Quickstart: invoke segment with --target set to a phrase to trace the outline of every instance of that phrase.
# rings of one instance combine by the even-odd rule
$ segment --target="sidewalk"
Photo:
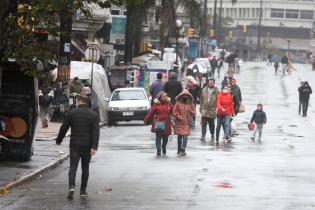
[[[49,122],[48,127],[49,128],[42,128],[41,126],[40,119],[37,124],[36,140],[38,141],[49,140],[55,140],[58,134],[61,124],[62,123],[55,123]]]
[[[31,160],[28,162],[20,162],[16,161],[6,160],[0,162],[0,169],[1,173],[0,180],[0,197],[6,194],[9,190],[37,177],[41,177],[41,174],[56,167],[63,162],[69,157],[68,150],[69,138],[64,139],[64,141],[61,146],[56,145],[55,140],[61,125],[61,123],[49,123],[48,128],[41,128],[41,124],[39,119],[37,126],[36,136],[36,140],[34,143],[34,153]],[[66,135],[68,136],[70,132]]]

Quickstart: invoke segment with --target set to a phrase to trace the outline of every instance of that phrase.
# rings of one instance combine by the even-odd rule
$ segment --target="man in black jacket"
[[[164,86],[164,90],[171,99],[171,102],[174,106],[176,102],[175,98],[182,92],[183,88],[181,82],[178,81],[176,73],[172,72],[169,76],[169,81],[166,82]]]
[[[300,94],[300,98],[302,105],[302,111],[303,115],[301,116],[306,117],[307,115],[308,106],[309,104],[310,94],[312,94],[312,89],[307,81],[305,81],[303,85],[299,90]]]
[[[100,127],[99,129],[99,120],[98,115],[89,108],[90,99],[86,96],[79,95],[77,102],[78,108],[70,111],[68,115],[65,119],[60,129],[56,142],[59,146],[60,145],[70,126],[71,127],[70,148],[70,159],[69,182],[69,190],[68,199],[73,199],[75,184],[75,180],[78,164],[81,158],[82,174],[82,179],[80,193],[81,196],[87,196],[86,189],[88,181],[89,173],[89,164],[91,159],[91,155],[95,155],[98,147]]]
[[[231,77],[229,79],[229,83],[231,87],[231,91],[233,98],[234,107],[235,115],[237,115],[239,111],[240,104],[242,103],[242,96],[240,88],[236,83],[236,79]]]

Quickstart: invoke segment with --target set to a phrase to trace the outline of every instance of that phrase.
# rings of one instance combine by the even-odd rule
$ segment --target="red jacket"
[[[155,133],[155,122],[156,120],[163,121],[165,120],[166,122],[166,127],[163,133],[163,134],[167,135],[171,135],[172,131],[170,117],[171,113],[172,115],[173,106],[170,102],[162,103],[160,103],[156,98],[155,104],[153,105],[148,113],[144,119],[144,121],[146,124],[151,121],[152,121],[152,123],[151,132]]]
[[[218,95],[217,100],[217,114],[220,115],[233,115],[235,114],[234,109],[233,98],[231,94],[230,93],[226,94],[222,92]],[[226,110],[224,111],[223,112],[223,107]]]

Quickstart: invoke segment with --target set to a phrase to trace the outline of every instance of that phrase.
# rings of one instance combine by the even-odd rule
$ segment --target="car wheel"
[[[115,121],[114,121],[109,118],[108,121],[108,127],[114,126],[115,125]]]

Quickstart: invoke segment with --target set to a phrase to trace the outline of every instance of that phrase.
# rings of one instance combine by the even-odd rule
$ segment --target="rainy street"
[[[283,77],[281,71],[276,76],[272,67],[262,63],[247,63],[242,67],[240,75],[234,75],[241,89],[246,112],[238,115],[235,119],[235,125],[236,132],[231,144],[224,144],[221,139],[219,146],[211,145],[209,132],[206,137],[206,144],[200,141],[201,130],[199,122],[189,138],[186,157],[176,155],[177,145],[176,136],[171,136],[166,156],[156,157],[154,136],[149,132],[150,128],[138,122],[121,123],[116,127],[102,128],[101,133],[100,145],[97,155],[93,157],[90,167],[90,178],[87,191],[90,195],[86,198],[80,198],[79,192],[81,169],[77,175],[77,186],[74,201],[67,200],[68,184],[68,174],[69,160],[54,170],[36,179],[13,190],[7,195],[0,198],[0,210],[30,210],[45,209],[49,210],[88,209],[94,210],[111,209],[154,209],[158,210],[197,209],[222,210],[226,209],[253,210],[292,210],[315,209],[315,140],[314,136],[315,122],[315,96],[311,95],[308,117],[304,118],[298,115],[298,96],[297,89],[300,81],[307,79],[314,90],[315,86],[314,72],[311,72],[309,65],[295,64],[296,71]],[[267,116],[267,123],[263,131],[262,144],[250,141],[251,133],[247,128],[248,123],[257,103],[262,103]],[[222,78],[217,80],[217,86],[221,85]],[[199,112],[196,121],[201,121]],[[62,144],[68,144],[67,138]]]

